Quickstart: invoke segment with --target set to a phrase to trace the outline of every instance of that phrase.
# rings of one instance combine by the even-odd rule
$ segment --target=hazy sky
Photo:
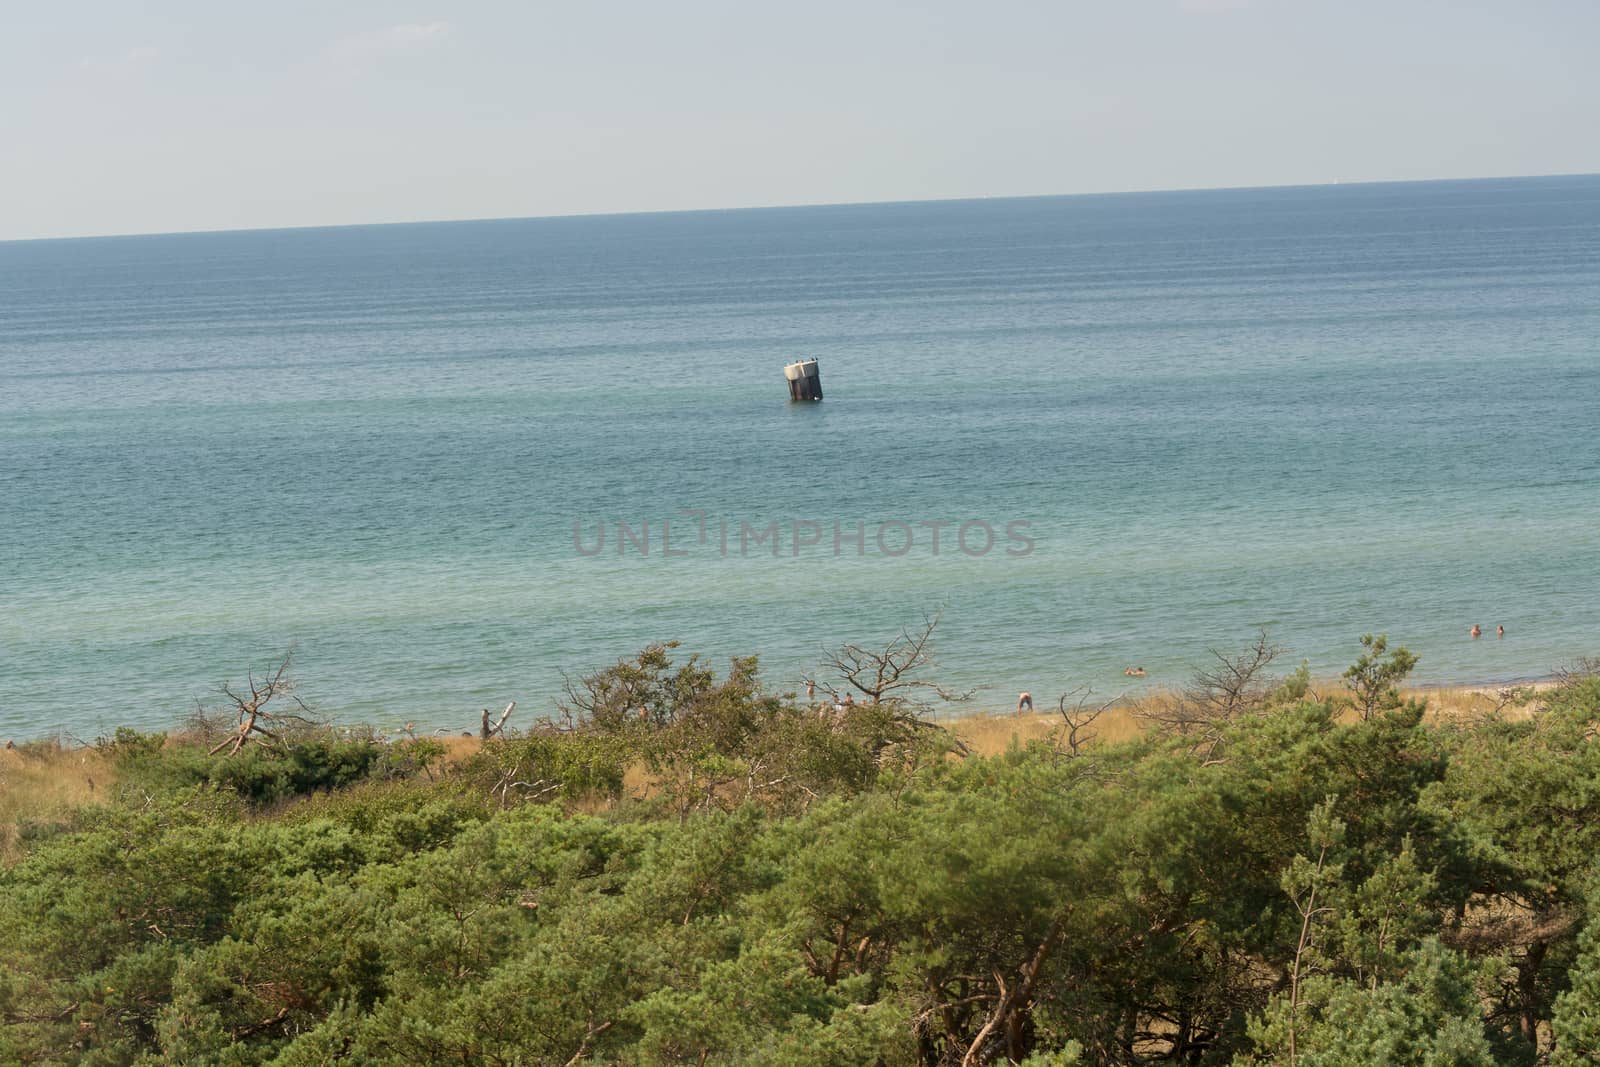
[[[0,238],[831,202],[1600,171],[1600,4],[1592,0],[1124,0],[852,2],[468,0],[205,2],[18,2],[0,8]]]

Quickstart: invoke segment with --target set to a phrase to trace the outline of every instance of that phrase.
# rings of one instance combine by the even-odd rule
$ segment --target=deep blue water
[[[944,677],[997,706],[1086,684],[1109,696],[1125,688],[1124,666],[1145,665],[1148,685],[1181,682],[1211,647],[1237,649],[1262,627],[1325,675],[1342,670],[1369,629],[1420,652],[1423,681],[1479,681],[1543,674],[1600,643],[1600,176],[835,207],[0,243],[0,737],[171,723],[222,682],[294,644],[302,697],[338,718],[470,727],[480,707],[512,700],[547,711],[562,680],[664,638],[716,659],[758,651],[772,683],[792,687],[825,645],[880,641],[941,604]],[[817,357],[827,398],[814,406],[787,403],[782,364]],[[616,552],[619,520],[651,547]],[[739,543],[777,521],[783,545]]]

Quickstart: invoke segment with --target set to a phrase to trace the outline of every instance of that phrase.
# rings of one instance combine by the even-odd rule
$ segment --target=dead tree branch
[[[905,699],[930,694],[947,701],[969,700],[974,692],[949,690],[925,674],[939,666],[932,654],[932,639],[943,614],[943,608],[930,615],[925,613],[921,628],[903,627],[899,634],[880,650],[849,643],[834,651],[824,650],[823,669],[838,678],[837,685],[818,680],[817,686],[835,698],[853,690],[871,704],[879,704],[895,698]]]
[[[515,707],[517,702],[513,701],[508,704],[495,723],[491,727],[490,718],[490,711],[486,708],[482,710],[481,731],[480,736],[482,741],[487,741],[493,736],[499,736],[504,737],[504,726]]]
[[[1215,649],[1209,650],[1214,662],[1212,666],[1197,671],[1190,685],[1171,697],[1157,696],[1137,707],[1135,714],[1159,732],[1193,739],[1195,751],[1209,753],[1216,745],[1224,726],[1244,716],[1261,711],[1269,702],[1275,683],[1265,671],[1285,650],[1271,642],[1264,630],[1243,652],[1231,656]]]
[[[1062,695],[1058,701],[1058,712],[1063,724],[1055,730],[1054,742],[1057,752],[1070,758],[1076,758],[1083,754],[1088,745],[1096,735],[1093,726],[1097,719],[1112,707],[1112,701],[1095,704],[1088,702],[1093,690],[1085,686]]]
[[[230,757],[238,752],[253,738],[263,738],[263,743],[280,741],[279,733],[271,727],[316,725],[309,715],[311,710],[294,693],[294,684],[288,675],[293,652],[292,648],[275,664],[269,664],[262,679],[258,681],[253,670],[248,674],[248,692],[236,691],[229,682],[222,685],[220,691],[236,716],[236,729],[208,751],[214,755],[226,748]],[[267,710],[268,703],[279,697],[291,699],[295,707],[308,714],[303,715],[290,711]]]

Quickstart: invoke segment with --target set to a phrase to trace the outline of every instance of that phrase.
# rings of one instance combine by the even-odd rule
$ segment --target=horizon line
[[[475,223],[544,221],[768,211],[830,207],[845,208],[931,204],[977,203],[990,201],[1095,198],[1192,193],[1310,189],[1356,186],[1437,184],[1494,181],[1600,177],[1600,172],[1579,171],[1536,174],[1504,174],[1438,178],[1334,180],[1330,182],[1152,188],[1056,193],[1008,194],[875,200],[794,202],[737,206],[569,212],[538,215],[505,215],[438,217],[364,222],[137,231],[12,238],[0,238],[0,245],[54,242],[261,233]]]

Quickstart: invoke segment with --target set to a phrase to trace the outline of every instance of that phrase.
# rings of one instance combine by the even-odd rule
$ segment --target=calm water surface
[[[529,220],[0,244],[0,737],[170,724],[221,683],[294,644],[302,696],[339,719],[467,727],[489,703],[547,710],[563,679],[665,638],[714,658],[759,651],[771,682],[791,688],[827,645],[880,640],[944,604],[939,650],[947,679],[997,706],[1086,684],[1111,696],[1136,662],[1154,685],[1182,680],[1212,647],[1236,649],[1260,627],[1325,674],[1350,662],[1362,631],[1385,631],[1420,654],[1423,681],[1491,680],[1542,674],[1600,644],[1600,177],[1581,177]],[[827,400],[789,405],[781,365],[818,357]],[[750,542],[776,522],[782,545]]]

